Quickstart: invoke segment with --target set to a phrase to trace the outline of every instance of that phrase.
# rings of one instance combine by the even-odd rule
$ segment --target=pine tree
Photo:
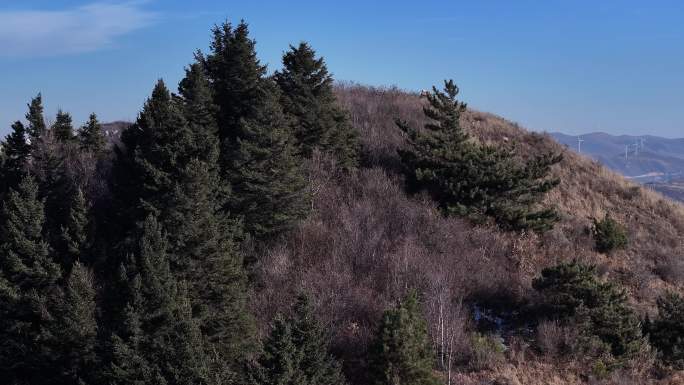
[[[56,140],[61,143],[67,143],[74,140],[74,132],[72,118],[70,114],[65,112],[60,109],[57,113],[55,123],[53,124],[51,129]]]
[[[628,307],[626,293],[611,282],[602,282],[597,278],[594,266],[584,265],[574,261],[570,263],[565,263],[543,270],[541,276],[533,281],[533,287],[543,295],[543,313],[550,317],[566,322],[578,324],[584,333],[595,336],[608,346],[613,356],[623,358],[629,358],[638,352],[644,342],[642,336],[640,323],[633,311]]]
[[[96,353],[98,325],[96,319],[96,310],[94,280],[93,274],[77,261],[72,267],[66,283],[65,292],[53,334],[57,337],[58,344],[57,348],[61,352],[55,364],[60,370],[62,383],[67,384],[89,383],[96,375],[99,359]]]
[[[102,128],[95,113],[90,115],[87,123],[78,130],[78,139],[83,150],[88,151],[97,156],[103,153],[106,147],[106,139],[103,133]]]
[[[171,201],[171,208],[166,227],[173,230],[170,239],[172,253],[180,258],[178,271],[182,271],[186,280],[191,283],[190,290],[195,312],[204,333],[226,361],[235,362],[251,350],[255,333],[254,322],[247,308],[247,282],[242,258],[233,239],[239,236],[241,230],[238,222],[223,210],[228,192],[219,175],[219,141],[209,83],[201,65],[195,63],[186,70],[186,77],[180,82],[179,90],[192,140],[189,147],[193,159],[181,169]]]
[[[16,188],[23,177],[25,175],[30,155],[30,146],[27,140],[25,127],[21,122],[17,121],[12,126],[12,131],[5,139],[2,148],[4,159],[0,176],[3,184],[0,191],[0,195],[5,194],[11,188]]]
[[[278,103],[277,90],[272,88],[262,96],[256,117],[241,120],[239,136],[231,153],[228,176],[233,188],[232,205],[235,212],[243,216],[245,229],[257,239],[271,238],[293,226],[299,220],[306,216],[308,208],[306,190],[306,186],[300,161],[295,154],[286,120]]]
[[[241,120],[254,117],[258,112],[259,105],[258,101],[262,98],[262,81],[267,69],[259,62],[255,50],[255,41],[250,39],[248,25],[242,20],[236,28],[227,22],[213,29],[213,40],[211,44],[211,53],[205,58],[199,57],[205,67],[210,80],[214,101],[218,109],[217,114],[220,140],[223,146],[227,146],[234,142],[240,131]],[[224,157],[222,164],[230,161]]]
[[[408,147],[399,151],[410,188],[414,190],[424,190],[429,192],[447,214],[464,215],[479,221],[491,216],[500,227],[509,230],[525,230],[544,231],[550,229],[559,218],[553,209],[539,207],[543,195],[559,184],[559,180],[549,177],[550,167],[561,160],[561,155],[543,154],[523,163],[516,161],[514,150],[475,143],[460,125],[460,117],[467,106],[456,99],[459,89],[452,81],[446,81],[443,93],[433,87],[433,93],[428,95],[429,106],[424,108],[425,116],[430,119],[423,130],[416,130],[399,121],[399,126],[407,135]]]
[[[274,385],[278,384],[299,385],[319,384],[324,385],[340,385],[345,384],[345,380],[335,359],[330,355],[324,333],[315,317],[307,296],[299,296],[293,308],[293,315],[286,319],[281,316],[276,317],[269,337],[264,344],[263,352],[256,363],[250,370],[250,382],[256,385]]]
[[[372,383],[376,385],[391,385],[412,384],[435,385],[440,382],[432,371],[435,358],[428,335],[427,323],[421,312],[416,292],[412,291],[396,308],[385,311],[376,339],[370,349],[369,368]]]
[[[121,221],[123,228],[132,228],[136,222],[140,222],[150,214],[164,218],[169,197],[173,190],[177,172],[185,166],[192,155],[188,150],[191,146],[192,138],[183,115],[182,109],[173,101],[170,93],[161,79],[156,85],[150,98],[145,104],[135,124],[124,131],[121,139],[125,148],[118,151],[114,172],[114,189],[120,202],[122,216]]]
[[[47,127],[44,120],[42,100],[42,96],[40,93],[35,97],[34,97],[28,105],[29,110],[26,115],[28,123],[27,131],[32,145],[36,143],[47,131]]]
[[[253,320],[247,308],[247,283],[242,258],[233,240],[239,232],[239,225],[223,209],[226,193],[219,175],[218,158],[218,140],[208,84],[200,66],[192,65],[180,86],[181,97],[172,97],[162,82],[158,83],[135,125],[124,132],[123,139],[126,149],[118,153],[116,186],[124,206],[135,207],[127,212],[123,223],[135,224],[143,214],[154,214],[168,233],[170,270],[176,279],[188,282],[188,294],[193,313],[212,348],[220,353],[222,359],[232,362],[250,350],[254,334]]]
[[[279,96],[272,81],[264,78],[266,67],[261,65],[256,56],[254,41],[250,39],[247,24],[243,21],[235,28],[228,22],[213,29],[214,38],[211,47],[212,53],[205,57],[198,55],[199,61],[203,64],[209,78],[217,117],[221,150],[220,163],[223,178],[234,188],[229,206],[234,214],[244,217],[245,231],[259,239],[271,237],[292,226],[294,222],[305,215],[306,201],[304,194],[305,182],[301,175],[301,167],[294,148],[287,121],[279,104]]]
[[[186,166],[183,177],[179,180],[175,192],[170,201],[173,205],[167,220],[168,228],[173,230],[170,234],[173,269],[179,277],[189,282],[189,294],[193,304],[194,315],[199,320],[202,331],[214,348],[226,361],[234,363],[253,349],[255,325],[247,304],[247,279],[242,257],[232,239],[238,231],[237,223],[224,216],[219,203],[212,188],[216,183],[217,175],[210,173],[205,163],[195,159]]]
[[[625,229],[616,221],[607,215],[601,220],[594,218],[593,221],[592,234],[595,240],[596,246],[596,251],[603,253],[608,253],[615,250],[623,248],[628,244],[628,238]]]
[[[86,247],[88,219],[88,215],[85,198],[81,189],[77,187],[73,187],[70,200],[68,217],[65,226],[61,228],[62,240],[60,250],[62,265],[66,268],[70,266],[75,262],[80,260],[82,254]]]
[[[680,295],[674,292],[668,292],[657,300],[658,315],[652,322],[648,323],[646,329],[651,343],[658,351],[660,358],[665,362],[681,370],[684,366],[684,298]]]
[[[0,339],[0,376],[6,383],[49,383],[49,379],[56,375],[52,363],[56,358],[50,347],[54,342],[54,337],[51,332],[61,296],[58,282],[61,278],[60,267],[49,257],[47,244],[43,237],[44,215],[43,202],[37,198],[38,188],[31,176],[26,176],[19,185],[17,190],[11,189],[3,204],[0,234]]]
[[[208,384],[211,376],[207,367],[208,360],[204,353],[201,335],[195,322],[192,318],[186,291],[183,284],[178,284],[171,272],[166,253],[167,244],[161,228],[155,219],[151,216],[145,220],[139,242],[138,251],[122,269],[122,279],[127,288],[126,295],[128,299],[121,328],[112,338],[112,361],[105,375],[107,383],[116,384]]]
[[[301,353],[301,359],[299,368],[302,374],[310,381],[306,383],[313,384],[343,385],[345,381],[339,364],[334,357],[330,354],[327,340],[328,336],[325,332],[315,315],[313,307],[308,296],[304,295],[299,295],[293,307],[293,314],[291,318],[292,332],[293,340],[295,345]]]
[[[191,154],[190,158],[195,158],[205,163],[212,175],[220,172],[218,163],[220,155],[220,143],[218,133],[218,126],[215,115],[218,108],[213,102],[210,84],[205,71],[200,63],[194,63],[186,69],[186,75],[179,84],[180,103],[182,104],[185,118],[192,137],[187,149]],[[216,179],[212,189],[225,190],[221,184],[220,180]],[[228,191],[221,191],[225,195]]]
[[[66,224],[69,215],[71,196],[71,189],[74,182],[67,172],[64,149],[60,143],[55,142],[55,138],[48,133],[39,139],[32,147],[32,156],[31,169],[35,175],[39,188],[39,198],[45,200],[45,212],[46,216],[45,233],[46,239],[51,247],[59,250],[62,239],[62,229]]]
[[[344,168],[352,168],[357,165],[359,148],[358,139],[358,134],[349,122],[344,112],[337,107],[337,103],[333,90],[333,78],[328,72],[323,58],[317,58],[314,50],[307,43],[301,42],[298,47],[290,46],[290,50],[283,57],[283,69],[275,74],[275,79],[282,92],[281,99],[284,111],[292,121],[291,127],[297,141],[299,153],[305,157],[310,157],[314,148],[320,148],[322,151],[332,153]]]

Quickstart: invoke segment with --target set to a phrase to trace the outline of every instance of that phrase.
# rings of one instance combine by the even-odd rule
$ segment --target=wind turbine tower
[[[577,137],[578,147],[578,153],[581,153],[581,143],[584,142],[584,138],[583,140],[580,136]]]

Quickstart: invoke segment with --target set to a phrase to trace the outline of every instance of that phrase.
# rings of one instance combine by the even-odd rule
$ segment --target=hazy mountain
[[[579,136],[566,135],[561,133],[550,134],[560,143],[578,152],[578,137],[581,138],[581,153],[590,156],[610,168],[626,176],[643,182],[662,181],[667,181],[674,177],[680,176],[684,170],[684,138],[672,139],[648,135],[642,136],[636,136],[624,135],[616,136],[604,133],[592,133]]]

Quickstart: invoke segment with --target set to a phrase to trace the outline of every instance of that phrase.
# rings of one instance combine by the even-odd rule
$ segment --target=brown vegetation
[[[553,169],[562,184],[547,196],[546,203],[556,206],[563,217],[555,229],[543,235],[502,232],[492,225],[474,225],[460,218],[444,218],[426,196],[406,196],[397,170],[400,166],[396,151],[404,141],[394,122],[397,117],[419,126],[423,119],[420,96],[392,88],[372,88],[348,84],[337,86],[338,101],[349,111],[352,122],[361,134],[364,168],[350,174],[336,173],[332,161],[319,154],[308,165],[313,198],[313,213],[291,233],[262,252],[257,269],[258,286],[254,306],[263,327],[277,311],[286,311],[294,294],[302,290],[311,293],[319,315],[329,327],[335,353],[343,359],[348,373],[362,374],[364,352],[384,308],[401,298],[408,288],[417,288],[422,293],[425,312],[442,368],[450,375],[452,384],[468,383],[535,384],[593,383],[595,377],[585,365],[553,362],[555,354],[569,344],[572,332],[547,323],[537,331],[538,348],[528,346],[536,339],[524,322],[525,303],[534,297],[530,281],[545,267],[574,259],[597,264],[602,274],[627,288],[632,304],[642,316],[652,311],[656,297],[666,289],[681,290],[681,261],[684,251],[684,208],[605,169],[594,161],[566,151],[562,162]],[[531,133],[510,122],[490,114],[469,110],[464,117],[464,126],[481,141],[494,143],[509,142],[523,155],[565,150],[546,134]],[[487,326],[474,318],[474,305],[489,311],[495,321],[494,334],[502,336],[507,348],[505,362],[493,361],[474,372],[466,365],[473,355],[475,332]],[[590,230],[592,218],[602,218],[607,212],[625,228],[630,240],[629,246],[608,256],[595,252]],[[633,366],[631,370],[612,374],[604,383],[629,383],[649,370]]]

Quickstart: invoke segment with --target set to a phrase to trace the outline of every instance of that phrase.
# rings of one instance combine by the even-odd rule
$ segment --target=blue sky
[[[104,120],[133,120],[158,77],[176,86],[195,49],[207,49],[211,25],[227,20],[247,19],[260,57],[272,71],[280,67],[280,57],[289,45],[306,39],[326,60],[337,80],[349,80],[372,85],[395,85],[406,89],[419,90],[453,77],[462,89],[462,98],[476,109],[492,112],[538,131],[560,131],[571,134],[598,131],[620,134],[649,134],[684,138],[684,1],[486,0],[360,1],[289,1],[146,0],[132,1],[30,0],[0,2],[0,133],[6,133],[11,122],[23,117],[29,98],[42,91],[49,118],[60,108],[72,113],[76,122],[83,122],[92,110]]]

